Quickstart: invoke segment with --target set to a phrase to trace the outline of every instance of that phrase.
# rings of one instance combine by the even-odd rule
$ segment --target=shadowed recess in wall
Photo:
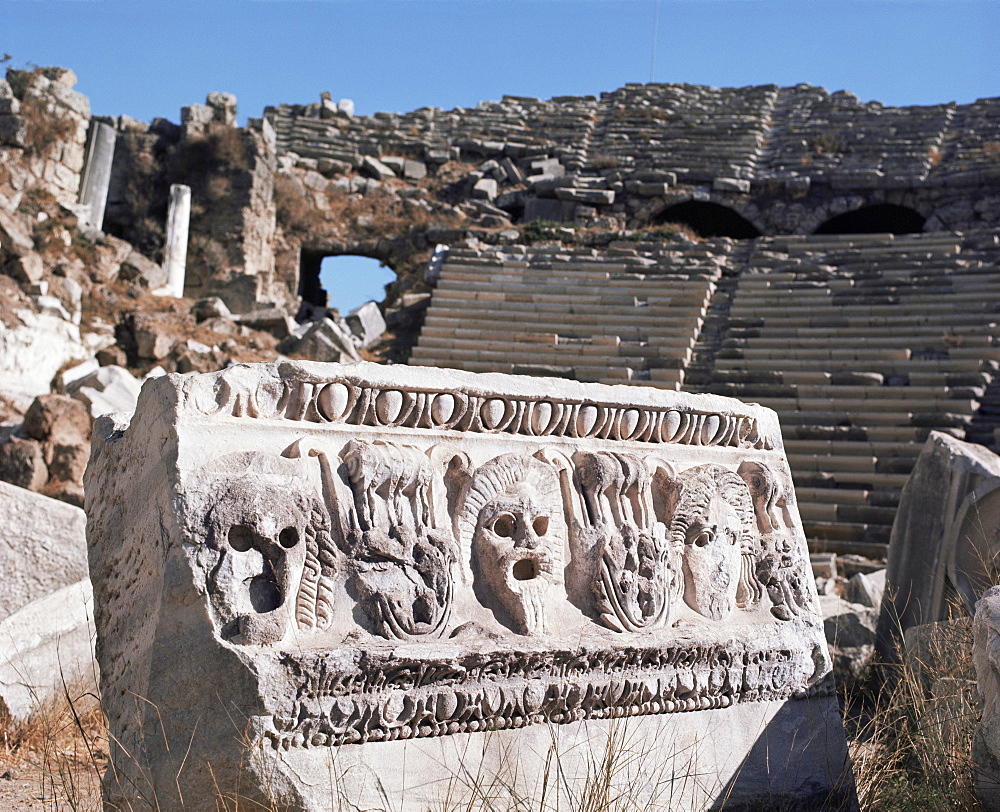
[[[922,232],[925,218],[911,208],[892,204],[878,204],[860,208],[831,218],[817,228],[814,234],[860,234],[881,233],[904,234]]]
[[[679,223],[689,226],[702,238],[727,237],[735,239],[751,239],[761,236],[760,231],[750,222],[733,210],[716,203],[697,201],[687,201],[667,208],[657,217],[657,223]]]

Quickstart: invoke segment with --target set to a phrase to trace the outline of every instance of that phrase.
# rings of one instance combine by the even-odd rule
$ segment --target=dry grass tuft
[[[54,810],[70,809],[74,812],[96,812],[101,809],[100,796],[100,781],[108,759],[108,740],[106,719],[96,696],[64,686],[64,692],[43,703],[25,720],[17,721],[11,718],[4,707],[0,713],[0,772],[11,776],[25,774],[32,800],[40,805],[19,808]],[[18,802],[0,785],[0,804]]]
[[[933,812],[952,810],[974,812],[981,809],[972,789],[972,736],[978,721],[972,653],[971,624],[967,618],[921,627],[922,635],[910,634],[910,644],[898,666],[879,668],[857,694],[848,698],[846,723],[861,807],[874,812],[901,812],[918,809]]]

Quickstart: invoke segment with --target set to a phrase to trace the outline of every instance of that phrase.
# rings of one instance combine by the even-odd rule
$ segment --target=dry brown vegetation
[[[16,722],[0,708],[0,805],[3,809],[90,812],[101,810],[99,782],[107,763],[107,724],[98,699],[93,695],[65,686],[62,693],[39,707],[27,720]]]

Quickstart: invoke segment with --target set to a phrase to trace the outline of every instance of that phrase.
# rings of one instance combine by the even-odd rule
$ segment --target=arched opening
[[[876,204],[867,206],[833,217],[819,226],[814,233],[820,235],[837,235],[885,233],[898,234],[921,233],[926,219],[913,209],[893,204]]]
[[[727,237],[735,239],[751,239],[761,236],[760,231],[749,221],[730,208],[716,203],[699,201],[689,201],[668,207],[657,218],[657,224],[668,223],[676,223],[686,225],[702,237]]]
[[[377,259],[358,255],[331,255],[303,250],[300,267],[299,294],[304,304],[317,308],[335,308],[343,315],[370,300],[380,302],[385,299],[385,286],[396,280],[396,273]]]

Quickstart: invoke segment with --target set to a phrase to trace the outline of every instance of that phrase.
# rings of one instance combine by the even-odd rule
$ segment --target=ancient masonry
[[[930,430],[997,448],[997,298],[1000,251],[1000,99],[896,109],[807,85],[719,89],[677,84],[629,85],[599,97],[507,98],[470,108],[355,117],[349,101],[276,106],[238,130],[233,97],[219,92],[184,110],[180,126],[159,118],[149,125],[124,117],[92,122],[90,146],[84,151],[85,99],[67,89],[71,79],[35,77],[27,93],[52,92],[77,118],[61,159],[35,162],[34,174],[49,179],[60,201],[79,205],[84,222],[100,211],[99,191],[108,184],[104,229],[157,257],[167,236],[148,227],[166,218],[170,185],[190,185],[192,213],[184,295],[218,295],[242,321],[289,333],[286,314],[305,317],[326,303],[318,272],[323,257],[354,252],[386,261],[399,275],[384,304],[398,360],[477,371],[501,371],[733,395],[774,407],[783,424],[804,527],[813,548],[884,556],[900,490]],[[25,143],[17,98],[0,98],[0,137],[8,144]]]
[[[893,109],[809,86],[722,89],[683,85],[631,85],[599,97],[533,99],[510,97],[461,111],[426,110],[353,119],[330,111],[328,103],[268,110],[281,162],[329,174],[381,163],[405,178],[451,159],[477,164],[464,181],[471,223],[438,236],[452,243],[411,359],[416,363],[478,371],[504,371],[726,394],[766,404],[780,414],[807,535],[814,549],[884,555],[899,493],[923,442],[933,429],[994,447],[999,409],[992,381],[999,366],[996,293],[1000,292],[1000,100]],[[680,222],[713,239],[691,242],[665,239],[656,229]],[[302,255],[352,248],[324,244],[319,229]],[[525,244],[525,224],[547,220]],[[523,226],[519,234],[502,233],[508,220]],[[473,227],[478,223],[499,227],[500,235]]]
[[[87,479],[88,542],[105,710],[109,717],[113,766],[105,773],[105,800],[117,807],[215,809],[219,794],[278,808],[325,810],[339,807],[426,809],[504,790],[510,798],[557,797],[570,806],[606,750],[619,761],[611,787],[642,807],[700,809],[788,802],[818,808],[852,808],[853,789],[816,591],[774,412],[716,396],[409,367],[284,362],[193,376],[168,375],[144,386],[135,418],[100,417]]]

